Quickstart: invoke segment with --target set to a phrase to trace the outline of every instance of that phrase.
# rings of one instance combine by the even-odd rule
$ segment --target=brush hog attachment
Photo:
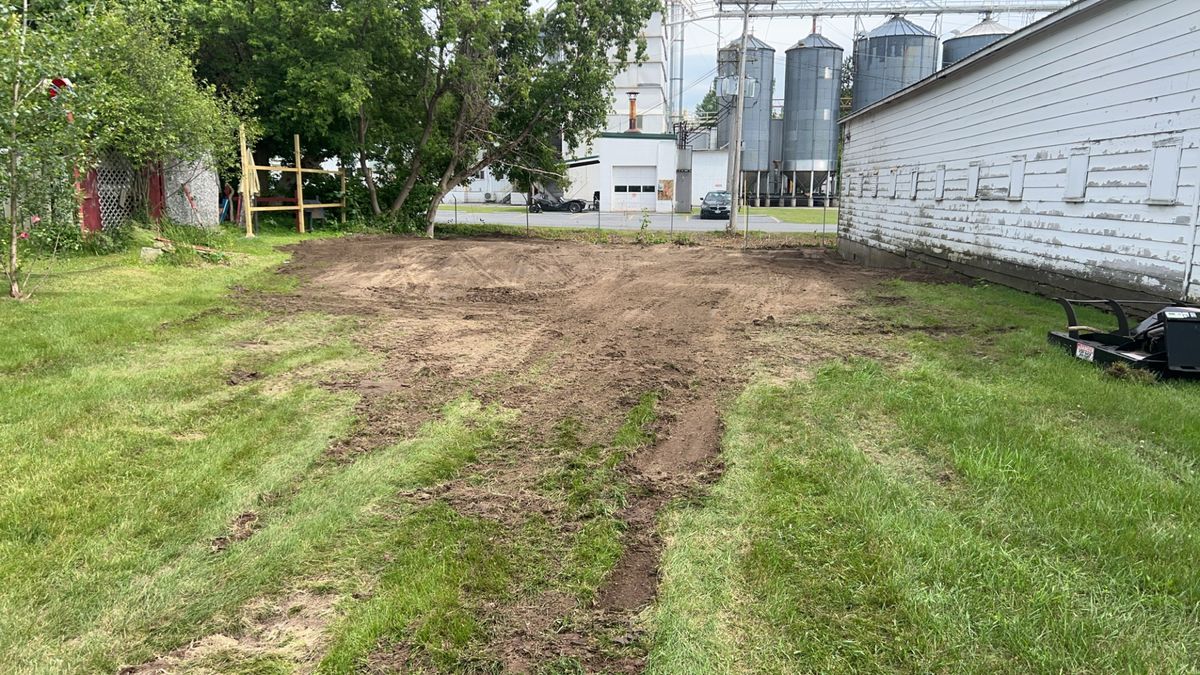
[[[1128,366],[1151,371],[1162,377],[1177,377],[1200,378],[1200,307],[1169,306],[1159,309],[1131,330],[1127,313],[1121,305],[1159,304],[1136,301],[1057,299],[1067,313],[1067,329],[1063,331],[1051,331],[1048,335],[1049,342],[1063,347],[1080,359],[1097,364],[1121,363]],[[1074,304],[1106,305],[1118,319],[1118,329],[1112,333],[1078,324]]]

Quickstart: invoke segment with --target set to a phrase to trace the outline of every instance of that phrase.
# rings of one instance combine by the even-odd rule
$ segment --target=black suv
[[[729,192],[725,191],[713,191],[706,194],[701,203],[700,214],[700,219],[728,219],[730,212],[730,207],[731,197]]]

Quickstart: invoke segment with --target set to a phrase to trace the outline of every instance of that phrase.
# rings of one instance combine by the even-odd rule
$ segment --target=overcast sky
[[[692,109],[705,95],[715,74],[718,45],[728,43],[737,37],[741,27],[740,19],[710,19],[688,24],[685,34],[684,108]],[[811,18],[795,19],[760,19],[751,20],[751,28],[754,35],[772,45],[776,50],[775,72],[777,80],[781,78],[785,61],[785,51],[811,32],[812,22]],[[939,28],[934,31],[934,16],[917,16],[907,17],[910,21],[940,35],[943,40],[954,36],[952,31],[969,28],[982,20],[979,14],[943,15]],[[819,32],[850,53],[856,21],[853,18],[840,17],[819,19]],[[1046,14],[1045,13],[1000,13],[995,18],[1005,25],[1015,30]],[[886,16],[862,17],[861,24],[868,31],[888,20]],[[782,96],[782,90],[777,87],[776,96]]]

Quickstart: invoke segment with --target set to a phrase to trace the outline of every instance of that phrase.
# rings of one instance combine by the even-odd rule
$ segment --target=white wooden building
[[[1055,295],[1063,289],[1095,296],[1200,300],[1200,268],[1196,253],[1200,198],[1200,0],[1081,0],[944,70],[844,119],[844,144],[839,247],[844,256],[873,263],[931,264],[1026,289]]]

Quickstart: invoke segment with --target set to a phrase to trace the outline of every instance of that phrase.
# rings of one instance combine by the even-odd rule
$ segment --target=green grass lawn
[[[455,208],[461,213],[486,213],[525,212],[527,207],[518,205],[488,204],[458,204],[456,207],[452,204],[442,204],[439,209],[441,211],[452,212]]]
[[[838,208],[832,208],[825,209],[818,207],[811,208],[807,207],[763,207],[759,208],[751,207],[751,215],[774,217],[784,223],[809,224],[817,224],[826,223],[831,231],[836,231],[838,218]]]
[[[520,461],[518,412],[471,398],[454,400],[413,436],[342,463],[325,453],[331,442],[355,430],[354,394],[320,386],[323,379],[371,368],[376,361],[347,338],[363,319],[320,315],[270,316],[230,296],[231,288],[263,293],[289,291],[293,281],[273,271],[287,257],[273,248],[299,236],[269,228],[257,240],[228,239],[229,265],[140,265],[135,253],[76,258],[51,269],[31,302],[0,302],[0,453],[0,672],[110,672],[155,658],[203,636],[249,634],[284,618],[261,609],[294,594],[325,598],[334,612],[325,626],[319,673],[361,672],[380,649],[411,648],[431,670],[490,671],[484,607],[551,590],[589,602],[621,553],[618,512],[630,488],[620,459],[651,442],[658,398],[648,391],[623,412],[627,422],[604,444],[584,443],[579,421],[564,417],[552,450],[558,462],[537,487],[583,523],[564,540],[535,513],[517,530],[404,496],[465,472],[477,458]],[[829,358],[797,375],[766,367],[727,412],[723,452],[727,471],[709,493],[671,506],[661,524],[665,543],[658,602],[644,613],[651,672],[1188,672],[1200,669],[1200,521],[1198,385],[1116,379],[1045,345],[1045,330],[1064,321],[1053,302],[995,287],[894,282],[868,292],[850,324],[866,333],[819,338],[829,317],[781,317],[776,341],[809,350],[812,339],[828,340]],[[306,643],[249,653],[218,645],[188,666],[200,672],[290,673]],[[446,230],[476,235],[507,230]]]
[[[511,414],[470,400],[457,401],[418,435],[344,466],[324,457],[329,442],[352,428],[354,397],[317,386],[323,375],[369,367],[373,360],[348,341],[349,320],[309,314],[275,321],[226,298],[229,286],[269,291],[290,285],[271,271],[286,258],[271,247],[299,239],[281,232],[231,244],[243,254],[228,265],[189,267],[137,264],[136,253],[74,259],[55,267],[32,301],[0,303],[6,339],[0,346],[0,445],[5,451],[0,480],[0,672],[113,672],[122,664],[139,663],[195,638],[241,625],[246,602],[299,587],[338,598],[351,596],[382,573],[409,565],[428,571],[457,556],[457,541],[486,535],[488,525],[452,514],[394,505],[396,491],[442,480],[492,444]],[[254,536],[214,547],[242,514],[253,514]],[[415,594],[408,613],[445,611],[445,594]],[[387,560],[396,541],[423,543],[398,562]],[[231,383],[234,372],[259,374],[240,384]],[[339,630],[359,630],[350,622]]]
[[[898,303],[870,308],[868,324],[893,328],[897,335],[850,338],[863,356],[834,360],[797,381],[763,378],[744,392],[727,419],[725,457],[729,470],[700,508],[677,508],[664,524],[668,542],[650,662],[652,672],[1193,672],[1200,667],[1200,486],[1198,482],[1200,385],[1119,380],[1045,345],[1045,329],[1062,324],[1061,310],[1047,301],[1004,289],[897,283],[886,291]]]
[[[825,209],[818,207],[810,208],[806,207],[749,207],[750,214],[754,216],[764,216],[774,218],[781,222],[799,224],[827,224],[830,233],[836,233],[837,228],[838,208],[832,208]],[[692,214],[697,217],[700,213],[700,207],[694,207]]]

